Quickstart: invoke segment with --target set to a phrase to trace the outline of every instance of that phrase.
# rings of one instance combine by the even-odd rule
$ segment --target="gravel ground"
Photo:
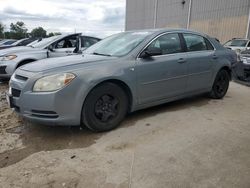
[[[111,132],[98,134],[78,127],[55,127],[43,126],[29,123],[16,116],[7,106],[4,93],[7,88],[6,84],[0,84],[0,187],[6,188],[11,187],[66,187],[109,188],[137,187],[142,188],[189,187],[222,187],[231,188],[235,187],[250,188],[250,118],[249,114],[250,108],[250,88],[232,82],[227,96],[222,100],[212,100],[202,96],[195,97],[140,111],[129,115],[119,128]]]

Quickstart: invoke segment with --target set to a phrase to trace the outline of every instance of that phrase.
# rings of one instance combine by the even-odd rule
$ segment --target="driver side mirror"
[[[148,48],[141,53],[140,58],[148,58],[154,56],[162,55],[162,50],[159,48],[155,47],[152,47]]]
[[[48,48],[49,51],[54,52],[54,50],[53,45],[49,45]]]

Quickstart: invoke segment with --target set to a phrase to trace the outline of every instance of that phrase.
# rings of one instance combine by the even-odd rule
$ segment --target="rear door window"
[[[186,43],[187,49],[187,51],[191,52],[196,51],[202,51],[209,50],[213,50],[213,46],[212,45],[208,40],[201,36],[193,34],[183,34],[184,39]]]

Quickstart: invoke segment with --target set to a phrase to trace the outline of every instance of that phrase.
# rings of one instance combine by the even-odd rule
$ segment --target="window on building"
[[[166,34],[159,37],[151,43],[148,47],[149,48],[159,48],[162,52],[163,55],[168,54],[170,54],[182,52],[181,43],[179,37],[179,35],[175,33],[171,34]]]

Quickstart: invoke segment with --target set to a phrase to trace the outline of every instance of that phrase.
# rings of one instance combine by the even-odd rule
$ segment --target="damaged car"
[[[250,50],[246,50],[242,52],[241,52],[239,56],[239,60],[240,59],[238,63],[234,65],[234,67],[233,68],[236,79],[240,80],[241,81],[245,81],[250,82]]]
[[[59,35],[43,39],[39,42],[34,42],[33,45],[23,46],[0,50],[0,79],[9,79],[16,69],[26,64],[39,60],[47,58],[67,56],[77,54],[82,52],[83,50],[101,40],[98,38],[87,36],[83,36],[79,33],[76,34],[69,34]]]
[[[17,69],[11,78],[9,91],[6,95],[10,105],[18,114],[31,121],[51,125],[84,125],[94,131],[108,131],[117,127],[128,113],[138,110],[176,100],[195,95],[206,93],[212,98],[221,99],[226,95],[231,77],[231,65],[237,61],[237,56],[235,52],[225,48],[214,39],[206,35],[188,30],[160,29],[152,30],[129,31],[113,35],[97,43],[89,48],[80,55],[40,60],[34,63],[25,65]]]

